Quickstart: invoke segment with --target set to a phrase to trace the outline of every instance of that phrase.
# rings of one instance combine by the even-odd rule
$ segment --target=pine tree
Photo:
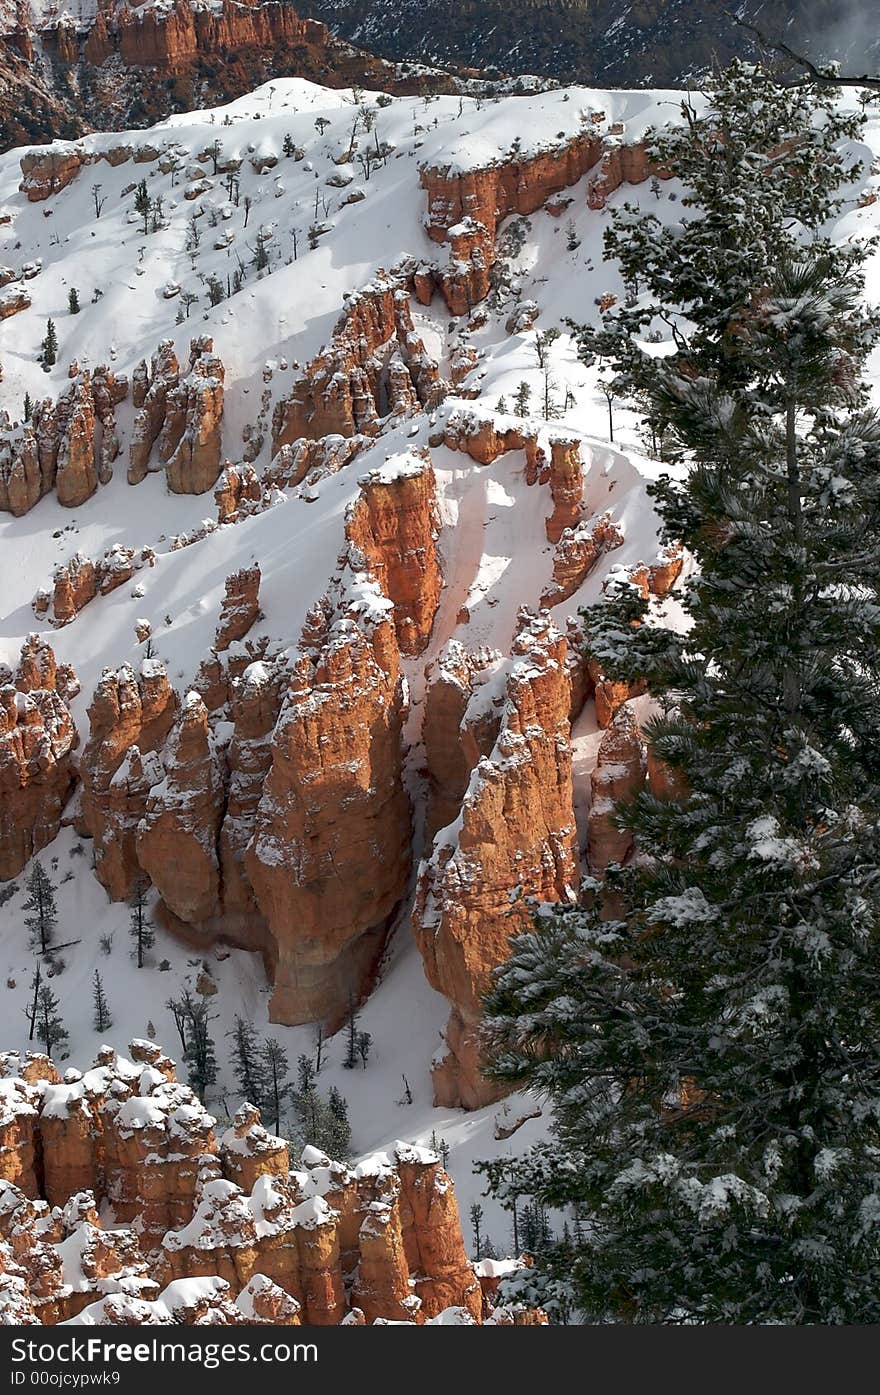
[[[93,1019],[95,1030],[102,1034],[112,1026],[112,1019],[107,1002],[100,973],[96,968],[93,978]]]
[[[521,417],[527,415],[531,396],[531,389],[527,381],[523,380],[519,384],[513,398],[513,410],[515,414]]]
[[[207,1000],[195,997],[187,990],[183,996],[182,1002],[186,1041],[185,1060],[188,1066],[188,1083],[203,1102],[210,1087],[217,1080],[217,1066],[214,1043],[210,1031],[210,1024],[213,1019],[209,1009]]]
[[[130,925],[130,933],[135,944],[135,957],[139,969],[144,966],[146,953],[152,948],[155,942],[155,934],[148,913],[148,900],[149,880],[141,875],[137,880],[129,903],[131,908]]]
[[[644,678],[662,708],[645,730],[654,761],[667,772],[670,795],[640,794],[618,815],[636,838],[640,859],[589,888],[592,907],[543,912],[500,971],[485,1007],[493,1075],[550,1094],[557,1136],[522,1159],[484,1166],[499,1200],[575,1209],[579,1224],[565,1238],[544,1237],[523,1290],[564,1314],[572,1304],[596,1322],[867,1323],[880,1318],[880,1244],[872,1218],[880,1212],[876,1100],[880,1066],[880,833],[880,422],[868,408],[860,371],[877,329],[863,307],[862,246],[832,247],[820,234],[847,171],[832,151],[858,127],[827,104],[734,67],[701,117],[686,109],[685,132],[658,142],[690,186],[694,219],[666,231],[618,218],[607,244],[622,259],[641,246],[640,278],[675,331],[673,354],[647,363],[638,341],[650,308],[622,309],[604,341],[625,390],[671,436],[687,471],[659,482],[654,493],[667,540],[683,541],[699,570],[681,597],[689,627],[681,634],[647,623],[648,607],[629,587],[583,615],[589,651],[610,679]]]
[[[26,392],[25,395],[23,407],[24,422],[28,422],[32,419],[33,405],[29,393]]]
[[[256,1031],[253,1024],[236,1015],[234,1032],[230,1033],[233,1038],[233,1069],[242,1099],[262,1108],[265,1099],[267,1082],[264,1062],[261,1053]]]
[[[365,1031],[358,1031],[356,1038],[356,1048],[362,1064],[363,1068],[366,1069],[367,1062],[372,1045],[372,1037],[370,1033]]]
[[[291,157],[295,152],[295,145],[291,134],[287,132],[284,137],[282,148],[285,157]]]
[[[354,1069],[357,1063],[358,1056],[357,1039],[357,1015],[355,1002],[353,996],[349,992],[349,1008],[347,1026],[347,1046],[346,1055],[343,1061],[343,1067],[347,1069]]]
[[[143,232],[145,236],[148,231],[148,222],[151,210],[151,200],[146,180],[142,179],[138,184],[136,190],[134,204],[135,209],[141,216],[143,220]]]
[[[69,1034],[60,1017],[58,1000],[48,985],[44,985],[39,989],[37,1001],[36,1034],[38,1039],[43,1045],[47,1055],[52,1056],[56,1047],[61,1046],[68,1040]]]
[[[348,1108],[346,1100],[335,1086],[330,1087],[325,1118],[326,1138],[326,1150],[334,1160],[345,1161],[349,1156],[351,1141],[351,1130],[348,1118]]]
[[[68,294],[69,311],[71,315],[80,313],[80,305],[77,288],[71,287]]]
[[[57,332],[53,320],[49,318],[45,335],[41,343],[39,361],[46,372],[57,362],[58,343]]]
[[[53,884],[40,862],[35,860],[27,880],[28,896],[24,904],[25,916],[25,923],[30,933],[30,944],[38,954],[45,955],[50,951],[56,933],[58,916]]]
[[[29,1006],[24,1010],[29,1023],[28,1040],[32,1041],[34,1037],[36,1028],[41,980],[41,966],[38,962],[31,981],[30,990],[31,997]]]
[[[291,1088],[287,1079],[289,1068],[286,1052],[276,1038],[267,1038],[263,1045],[261,1054],[266,1076],[266,1107],[270,1112],[272,1127],[277,1134],[281,1124],[282,1108]]]
[[[469,1214],[473,1233],[473,1256],[475,1260],[479,1260],[482,1256],[482,1251],[483,1247],[482,1242],[481,1229],[484,1212],[482,1206],[478,1203],[472,1203]]]

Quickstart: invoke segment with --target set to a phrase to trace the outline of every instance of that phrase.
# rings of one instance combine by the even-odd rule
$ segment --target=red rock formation
[[[262,1126],[260,1109],[246,1101],[236,1112],[230,1128],[220,1139],[220,1151],[224,1175],[250,1194],[259,1176],[287,1176],[290,1164],[287,1142],[271,1134]]]
[[[14,287],[0,294],[0,321],[7,319],[30,308],[32,303],[31,298],[27,291],[21,287]]]
[[[550,440],[551,454],[549,469],[549,485],[554,507],[552,515],[546,522],[546,533],[549,541],[557,544],[565,528],[575,528],[580,521],[583,489],[583,466],[580,455],[580,441],[556,438]]]
[[[375,434],[379,418],[427,405],[435,405],[442,393],[437,363],[428,356],[413,326],[407,293],[397,280],[380,271],[375,281],[349,300],[326,349],[311,362],[289,396],[277,403],[273,418],[273,454],[302,437],[313,441],[329,435],[354,436],[359,433]]]
[[[446,1034],[449,1054],[434,1070],[435,1098],[444,1105],[481,1106],[503,1093],[480,1077],[478,1031],[482,996],[492,969],[506,958],[509,939],[529,921],[527,907],[510,897],[516,889],[546,902],[572,897],[579,877],[573,805],[569,735],[570,686],[566,666],[566,642],[545,616],[523,614],[507,675],[507,700],[498,738],[490,756],[480,760],[474,769],[457,824],[437,836],[431,858],[421,866],[413,922],[429,981],[452,1002],[452,1013]]]
[[[165,419],[159,439],[159,455],[166,464],[166,480],[171,493],[199,494],[213,488],[220,472],[221,430],[224,395],[224,368],[221,360],[213,352],[213,341],[207,337],[191,340],[189,374],[167,393]]]
[[[259,590],[261,575],[259,565],[241,570],[228,577],[225,584],[225,594],[215,639],[214,648],[218,653],[227,650],[232,642],[241,640],[253,626],[259,613]]]
[[[96,421],[90,374],[86,371],[60,396],[56,410],[59,432],[55,485],[58,503],[67,507],[78,507],[96,491],[99,482],[94,447]]]
[[[346,536],[358,551],[358,565],[373,573],[381,589],[394,605],[394,621],[401,654],[414,657],[424,650],[429,640],[443,582],[435,543],[439,526],[434,471],[427,450],[393,457],[359,481],[361,492],[346,518]]]
[[[622,545],[624,536],[606,513],[592,524],[582,523],[573,528],[566,528],[559,538],[554,555],[552,581],[542,594],[541,605],[551,607],[571,598],[581,586],[602,555]]]
[[[62,814],[76,779],[72,756],[78,737],[67,703],[76,689],[71,670],[64,670],[61,691],[58,691],[54,655],[33,636],[25,643],[16,688],[9,684],[0,687],[0,881],[17,876],[30,858],[53,840],[59,831]],[[49,651],[47,665],[41,665],[38,657]],[[41,681],[47,684],[44,688],[32,685]],[[31,671],[43,667],[42,675]]]
[[[463,1307],[476,1321],[480,1320],[482,1302],[479,1285],[465,1251],[458,1219],[454,1186],[431,1153],[397,1143],[396,1154],[400,1179],[400,1216],[406,1254],[411,1273],[415,1276],[415,1291],[422,1303],[422,1311],[427,1318],[435,1317],[450,1306]]]
[[[276,962],[270,1014],[273,1021],[340,1021],[353,994],[357,1000],[383,946],[387,922],[405,890],[410,858],[410,807],[401,782],[401,730],[405,707],[396,637],[388,603],[365,577],[352,583],[354,599],[337,619],[329,609],[311,616],[303,640],[304,654],[295,667],[272,741],[272,762],[256,817],[255,832],[244,862],[258,905],[272,932]]]
[[[534,482],[538,456],[537,438],[532,435],[526,435],[519,424],[506,425],[500,430],[497,415],[483,416],[474,410],[462,409],[451,414],[447,422],[442,443],[452,450],[461,450],[480,465],[490,464],[502,454],[516,450],[525,450],[528,482]]]
[[[432,1153],[403,1144],[360,1164],[355,1173],[306,1147],[300,1171],[288,1171],[286,1146],[263,1131],[257,1110],[244,1105],[218,1147],[212,1120],[189,1089],[175,1082],[173,1065],[154,1043],[132,1042],[127,1059],[103,1047],[92,1070],[67,1072],[63,1083],[47,1058],[0,1055],[0,1302],[7,1317],[50,1324],[77,1316],[96,1324],[305,1322],[321,1325],[350,1322],[443,1320],[449,1308],[481,1321],[481,1290],[464,1250],[453,1185]],[[103,1230],[98,1216],[111,1207],[115,1228]],[[345,1274],[355,1275],[349,1294]]]
[[[438,831],[457,817],[466,792],[472,769],[482,755],[490,754],[501,721],[500,698],[497,712],[491,708],[492,689],[487,689],[490,702],[488,711],[478,710],[466,721],[469,706],[476,690],[487,682],[498,669],[502,656],[497,650],[481,649],[475,652],[467,651],[460,641],[452,639],[444,647],[428,674],[422,735],[425,749],[429,796],[426,818],[426,840],[430,841]]]
[[[217,844],[225,797],[225,774],[208,723],[208,713],[201,696],[191,691],[185,698],[162,755],[166,778],[150,790],[136,836],[137,861],[161,892],[165,904],[175,917],[189,925],[210,919],[219,910],[219,862]]]
[[[43,491],[43,483],[36,438],[31,424],[26,424],[20,431],[0,434],[0,510],[9,512],[18,517],[23,515],[37,503]]]
[[[629,832],[618,828],[615,823],[616,806],[634,796],[645,783],[645,758],[637,722],[629,705],[625,704],[617,709],[600,742],[596,765],[591,775],[592,797],[588,820],[587,852],[591,870],[600,878],[611,863],[623,863],[632,847],[632,837]]]
[[[132,397],[136,413],[129,450],[128,481],[131,485],[139,483],[146,475],[152,450],[165,422],[168,395],[178,386],[180,375],[179,365],[172,340],[166,339],[161,342],[152,358],[149,373],[143,360],[134,371],[132,382]]]
[[[378,1318],[408,1322],[420,1320],[421,1301],[410,1287],[410,1275],[401,1227],[399,1198],[395,1191],[370,1203],[359,1231],[359,1262],[352,1300],[364,1315],[365,1324],[371,1324]]]
[[[75,179],[86,160],[85,152],[80,148],[59,143],[57,146],[31,151],[22,156],[20,163],[23,177],[21,190],[31,202],[41,201],[64,188]]]
[[[502,160],[486,168],[462,171],[444,167],[425,167],[421,172],[421,183],[427,194],[426,228],[433,241],[450,246],[449,266],[437,275],[450,312],[457,315],[469,312],[487,294],[490,283],[489,275],[496,256],[496,235],[501,220],[512,213],[528,216],[546,204],[549,198],[577,182],[601,161],[600,169],[587,188],[590,207],[602,207],[609,194],[624,182],[639,183],[652,172],[664,177],[665,171],[651,169],[642,146],[627,147],[616,140],[606,149],[599,134],[586,130],[552,149],[531,157]],[[419,289],[420,299],[429,298],[428,277],[422,272]]]
[[[236,522],[245,510],[243,506],[260,504],[263,490],[253,465],[236,465],[228,464],[221,473],[214,491],[214,497],[218,512],[219,523]]]
[[[150,788],[161,780],[163,772],[157,754],[173,724],[178,700],[169,683],[164,666],[157,659],[144,660],[137,676],[129,666],[104,671],[89,708],[90,734],[81,756],[82,797],[78,828],[95,841],[95,874],[115,901],[129,898],[141,871],[136,852],[136,829],[145,812]]]

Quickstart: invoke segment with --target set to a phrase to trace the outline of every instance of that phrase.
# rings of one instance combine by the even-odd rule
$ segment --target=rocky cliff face
[[[434,62],[450,61],[484,69],[490,66],[515,74],[546,73],[563,82],[577,81],[605,87],[678,86],[738,55],[757,62],[763,55],[747,33],[736,27],[723,0],[646,0],[623,11],[616,0],[489,0],[480,4],[447,0],[403,0],[393,5],[382,0],[312,0],[310,12],[336,26],[341,33],[391,58],[415,57]],[[849,0],[841,6],[829,0],[753,0],[742,7],[769,35],[785,35],[794,48],[825,60],[847,58],[853,71],[875,71],[878,65],[876,38],[857,23],[862,12]],[[873,46],[873,58],[866,59],[864,46]]]
[[[224,395],[224,370],[222,362],[213,352],[213,340],[203,335],[190,341],[189,373],[182,378],[172,341],[163,340],[152,359],[150,372],[143,361],[135,371],[132,389],[136,415],[129,452],[128,480],[132,485],[141,481],[149,469],[165,467],[167,486],[173,493],[198,494],[213,488],[220,472],[221,427]],[[156,445],[160,464],[151,467],[151,456]]]
[[[128,382],[104,366],[79,373],[72,365],[72,382],[54,404],[50,398],[35,404],[30,420],[21,424],[0,420],[0,508],[18,516],[27,512],[45,494],[54,488],[59,503],[67,507],[78,507],[112,477],[112,465],[120,450],[116,427],[115,408],[128,396]]]
[[[145,813],[150,790],[162,777],[162,768],[156,753],[163,746],[177,713],[178,699],[169,682],[164,666],[155,659],[143,661],[137,675],[129,665],[105,672],[89,707],[90,734],[81,756],[82,795],[79,827],[94,840],[96,874],[114,900],[128,899],[141,872],[135,843],[138,824]]]
[[[289,394],[276,405],[272,426],[273,454],[301,439],[317,441],[326,436],[375,435],[380,419],[437,404],[444,392],[437,365],[414,330],[407,293],[398,279],[380,273],[376,280],[350,299],[326,349],[310,363]]]
[[[79,689],[71,670],[56,667],[51,649],[34,634],[26,641],[16,673],[0,671],[0,881],[17,876],[31,857],[53,840],[59,830],[62,814],[76,780],[72,754],[78,739],[68,703]]]
[[[346,521],[346,533],[364,567],[375,577],[381,589],[394,605],[394,622],[401,654],[415,657],[425,649],[430,636],[443,582],[435,543],[439,526],[436,496],[436,483],[429,453],[408,453],[391,459],[360,480],[361,492]]]
[[[440,288],[451,314],[466,315],[486,296],[491,284],[491,271],[497,256],[496,240],[499,223],[510,214],[530,215],[547,204],[553,195],[579,182],[589,171],[596,170],[587,187],[587,201],[590,208],[602,208],[608,195],[624,183],[641,183],[653,173],[663,178],[665,171],[652,169],[641,146],[624,144],[618,136],[609,137],[602,133],[605,114],[597,111],[592,126],[553,149],[528,158],[500,160],[484,168],[463,171],[428,165],[420,173],[428,204],[425,225],[430,239],[449,248],[447,264],[422,269],[417,288],[420,300],[429,301],[435,284]]]
[[[429,981],[451,1001],[452,1013],[447,1030],[448,1055],[434,1068],[435,1099],[439,1103],[474,1108],[497,1097],[496,1089],[479,1074],[480,1051],[477,1034],[481,1003],[491,970],[507,957],[508,940],[528,923],[529,913],[522,900],[510,900],[513,887],[542,901],[568,900],[574,896],[579,878],[569,743],[570,684],[566,667],[567,643],[546,617],[525,614],[522,618],[506,674],[506,688],[498,735],[490,753],[474,764],[458,821],[437,834],[430,858],[421,866],[413,922]]]
[[[397,66],[331,36],[323,23],[302,17],[287,0],[224,0],[218,4],[181,0],[162,6],[100,0],[94,18],[74,22],[71,15],[23,3],[17,6],[16,22],[0,34],[0,149],[61,137],[69,140],[91,129],[113,130],[151,124],[171,113],[233,100],[274,76],[300,76],[334,87],[358,86],[406,93],[456,90],[455,80],[447,71]]]
[[[410,864],[410,808],[402,783],[402,724],[407,704],[391,607],[374,583],[364,579],[357,587],[359,594],[336,615],[331,608],[313,617],[314,625],[292,674],[272,740],[272,760],[256,816],[254,837],[245,858],[249,879],[273,937],[276,960],[270,1016],[282,1022],[341,1021],[352,998],[359,999],[383,947],[388,922],[404,892]]]
[[[480,1285],[465,1253],[453,1186],[433,1153],[404,1144],[359,1164],[356,1173],[307,1147],[299,1169],[291,1171],[286,1144],[264,1130],[258,1109],[245,1104],[219,1138],[213,1120],[189,1089],[176,1081],[173,1065],[154,1043],[135,1040],[124,1057],[104,1047],[90,1071],[67,1070],[63,1081],[48,1058],[0,1055],[0,1300],[17,1321],[50,1324],[82,1316],[91,1323],[173,1322],[363,1324],[383,1320],[425,1323],[451,1308],[462,1309],[469,1321],[481,1322],[484,1306]],[[115,1228],[103,1228],[99,1209],[108,1207]]]

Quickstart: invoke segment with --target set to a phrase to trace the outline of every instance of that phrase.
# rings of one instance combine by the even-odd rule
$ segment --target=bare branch
[[[743,19],[731,11],[726,11],[727,15],[738,26],[751,33],[765,49],[776,52],[803,69],[809,74],[809,79],[798,85],[810,85],[817,83],[829,86],[860,87],[880,92],[880,76],[846,76],[824,71],[809,59],[791,49],[782,39],[772,40],[755,25]]]

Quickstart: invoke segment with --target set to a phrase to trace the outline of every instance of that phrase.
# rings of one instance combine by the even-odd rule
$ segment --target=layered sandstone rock
[[[610,864],[624,862],[632,847],[632,834],[617,827],[615,820],[617,805],[630,799],[643,787],[645,780],[645,755],[637,722],[630,706],[626,703],[617,709],[599,744],[596,765],[591,775],[591,804],[588,819],[587,850],[591,871],[601,878]]]
[[[389,604],[372,581],[362,577],[353,583],[352,598],[336,616],[330,608],[312,615],[272,740],[272,760],[245,860],[248,877],[272,934],[276,958],[271,1018],[290,1023],[320,1020],[339,1022],[353,996],[357,1000],[383,947],[388,920],[404,893],[410,862],[410,809],[402,784],[401,730],[406,707],[398,644]]]
[[[566,527],[559,538],[554,554],[552,580],[541,596],[541,605],[551,607],[571,598],[581,586],[595,566],[600,557],[622,545],[624,540],[622,532],[606,513],[593,522],[582,523],[573,528]]]
[[[166,465],[166,480],[171,493],[200,494],[213,488],[220,472],[221,438],[225,372],[222,362],[213,352],[213,342],[208,336],[191,341],[189,373],[167,394],[165,420],[159,439],[159,455]]]
[[[233,465],[228,463],[219,477],[214,492],[214,499],[217,507],[219,523],[235,523],[246,513],[248,505],[259,505],[262,497],[262,488],[256,472],[252,465],[245,464]]]
[[[468,408],[451,413],[448,419],[442,442],[451,450],[461,450],[477,463],[483,465],[490,464],[501,455],[511,451],[524,450],[526,454],[527,481],[531,483],[536,477],[540,455],[536,435],[524,431],[522,424],[494,414],[487,416]]]
[[[115,410],[128,393],[128,380],[102,365],[92,374],[87,370],[76,374],[54,404],[49,398],[34,404],[30,421],[14,427],[0,421],[0,507],[18,516],[30,510],[43,495],[55,487],[59,504],[76,508],[112,477],[112,464],[119,452]]]
[[[502,159],[487,167],[465,171],[451,166],[426,166],[421,172],[421,183],[427,194],[426,230],[433,241],[449,246],[449,263],[435,274],[451,314],[466,314],[486,296],[491,285],[490,272],[496,258],[496,238],[499,223],[510,214],[531,215],[562,190],[573,185],[599,165],[587,189],[588,205],[601,208],[610,193],[624,182],[640,183],[653,172],[663,177],[666,172],[652,169],[642,146],[626,146],[614,137],[609,145],[596,130],[587,129],[556,147],[534,156]],[[430,299],[430,284],[423,272],[419,293],[422,300]]]
[[[224,598],[214,644],[217,653],[227,650],[231,644],[240,640],[250,631],[259,613],[259,590],[261,573],[259,565],[235,572],[226,579]]]
[[[312,361],[289,395],[276,405],[272,427],[273,453],[301,438],[314,441],[326,436],[352,437],[360,433],[375,434],[380,418],[435,404],[443,394],[437,363],[428,355],[413,326],[407,293],[396,279],[380,272],[376,280],[350,299],[326,349]]]
[[[208,920],[219,910],[219,863],[217,843],[225,798],[225,771],[208,722],[208,710],[199,694],[191,691],[185,698],[163,752],[164,779],[150,790],[136,834],[136,860],[161,890],[165,905],[180,920],[187,924]]]
[[[95,841],[95,874],[115,901],[129,898],[141,873],[136,847],[136,828],[146,812],[149,790],[161,780],[163,771],[157,755],[173,725],[178,703],[163,664],[155,659],[144,660],[137,675],[127,664],[116,670],[105,670],[89,707],[90,734],[81,756],[82,799],[78,827]]]
[[[29,151],[21,159],[20,164],[23,176],[21,190],[31,202],[42,201],[64,188],[75,179],[87,159],[82,147],[60,145],[48,149]]]
[[[161,342],[152,358],[149,371],[143,359],[134,372],[132,380],[132,398],[136,412],[129,450],[128,483],[138,484],[148,472],[151,453],[165,422],[168,395],[178,386],[180,375],[179,365],[172,340],[166,339]]]
[[[416,657],[428,644],[443,582],[435,543],[439,526],[434,472],[428,451],[395,456],[359,481],[361,492],[346,518],[346,535],[386,596],[393,602],[395,627],[401,654]]]
[[[263,1131],[257,1110],[244,1105],[218,1146],[212,1120],[189,1089],[175,1082],[173,1066],[153,1042],[132,1042],[127,1058],[104,1047],[88,1072],[68,1071],[62,1082],[46,1058],[0,1055],[0,1304],[19,1321],[49,1323],[75,1319],[92,1324],[304,1323],[445,1321],[450,1309],[479,1323],[483,1304],[479,1283],[465,1253],[453,1186],[433,1153],[406,1145],[365,1160],[353,1171],[307,1146],[299,1170],[290,1172],[284,1143]],[[105,1231],[98,1216],[107,1214],[115,1223]],[[33,1163],[37,1154],[46,1160],[45,1173]]]
[[[36,615],[41,618],[45,617],[53,627],[59,628],[71,623],[83,608],[98,595],[107,595],[129,581],[143,565],[155,566],[156,555],[152,548],[146,547],[137,550],[115,543],[96,563],[80,552],[54,569],[51,590],[43,589],[37,592],[33,604]]]
[[[583,490],[583,465],[580,454],[580,440],[553,438],[550,443],[549,484],[554,513],[546,520],[546,532],[549,542],[558,543],[565,529],[574,529],[580,521]]]
[[[247,1192],[251,1192],[258,1177],[286,1175],[290,1169],[288,1146],[284,1140],[269,1133],[262,1125],[260,1108],[246,1101],[235,1114],[231,1127],[220,1138],[220,1150],[224,1175]]]
[[[499,1096],[498,1089],[481,1078],[478,1032],[482,996],[493,968],[507,958],[509,938],[521,931],[530,917],[522,896],[548,901],[572,899],[578,880],[578,857],[573,805],[569,735],[570,686],[566,664],[567,643],[544,614],[533,616],[523,612],[507,674],[506,701],[498,737],[490,755],[481,759],[473,770],[457,824],[439,832],[430,858],[420,869],[413,923],[429,981],[452,1002],[452,1013],[446,1034],[448,1054],[433,1072],[437,1103],[475,1108]]]
[[[451,639],[429,670],[422,735],[425,749],[429,796],[426,818],[426,839],[430,841],[439,829],[451,823],[459,813],[473,768],[481,756],[490,754],[500,725],[503,692],[488,686],[502,661],[501,652],[484,648],[469,652],[458,639]],[[472,702],[476,693],[488,701]]]
[[[48,650],[33,637],[25,645],[15,688],[10,682],[0,686],[0,880],[14,878],[32,856],[53,840],[60,828],[61,816],[77,777],[71,757],[79,738],[67,703],[76,688],[70,670],[64,670],[60,691],[53,657],[40,674],[39,653]],[[48,686],[34,686],[37,681]]]

